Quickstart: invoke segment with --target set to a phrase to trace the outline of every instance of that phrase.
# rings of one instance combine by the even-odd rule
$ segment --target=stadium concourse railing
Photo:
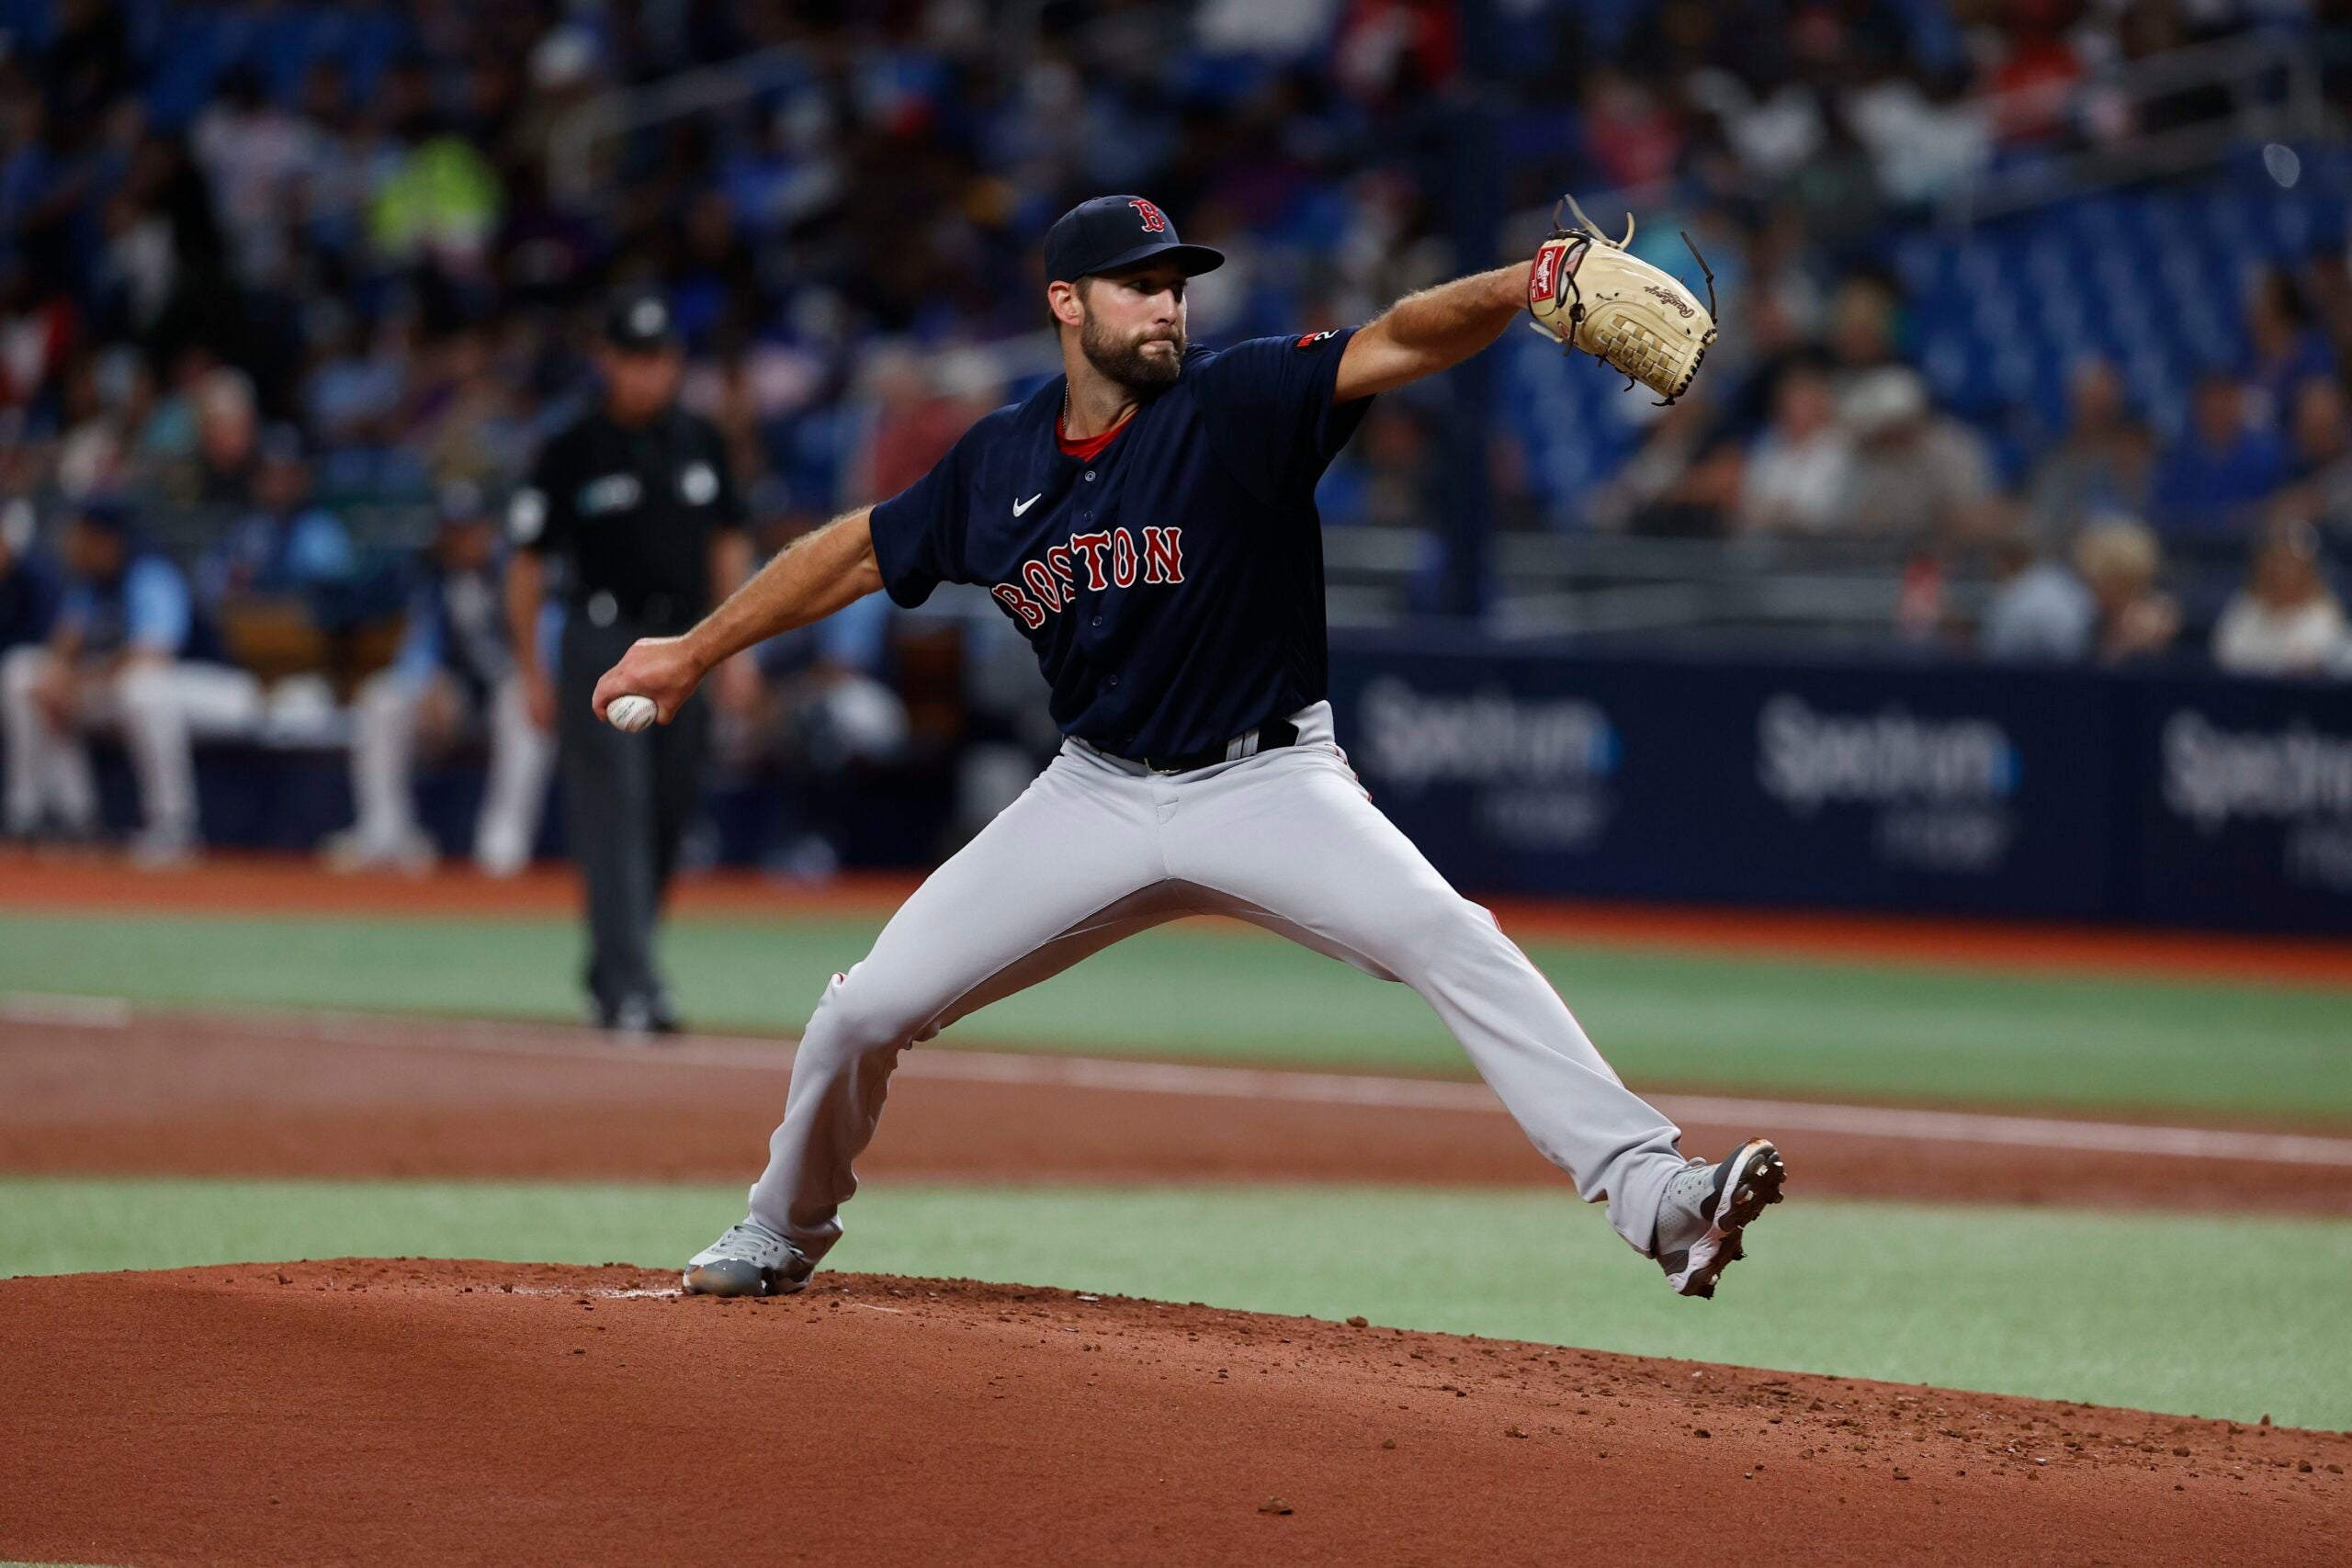
[[[2223,166],[2250,148],[2281,143],[2272,177],[2291,186],[2296,162],[2286,143],[2343,134],[2347,106],[2330,104],[2323,86],[2324,58],[2306,29],[2269,28],[2100,67],[2074,81],[1971,95],[1949,111],[1972,132],[1966,155],[1951,154],[1925,190],[1886,193],[1889,213],[1920,206],[1939,225],[1959,228],[2137,182],[2177,177]],[[1683,209],[1686,194],[1674,180],[1660,181],[1580,196],[1586,209],[1608,225],[1618,212],[1661,214]],[[1552,226],[1549,205],[1512,212],[1505,222],[1508,248],[1529,246]],[[2184,104],[2199,111],[2154,130],[2140,129],[2157,108],[2177,111]],[[2037,133],[2004,140],[2004,130],[2037,127]]]
[[[1918,544],[1897,534],[1816,538],[1762,536],[1681,538],[1593,532],[1498,533],[1491,541],[1485,609],[1463,623],[1501,641],[1574,637],[1593,644],[1738,652],[1850,649],[1927,641],[1960,652],[1995,587],[1981,551],[1956,550],[1938,560],[1928,623],[1917,624]],[[1323,535],[1330,625],[1361,629],[1408,627],[1432,618],[1430,586],[1440,567],[1443,541],[1433,529],[1329,525]],[[381,649],[381,623],[400,611],[404,570],[435,530],[431,503],[413,495],[350,494],[324,502],[346,524],[360,564],[356,578],[317,593],[309,614],[330,633],[376,626],[365,648]],[[2227,542],[2174,560],[2164,582],[2183,604],[2189,636],[2199,636],[2244,575],[2243,547]],[[204,584],[202,565],[241,517],[218,509],[157,504],[141,509],[141,528]],[[952,351],[934,359],[943,380],[1002,386],[1040,369],[1035,343],[1023,340],[1010,357],[1003,345]],[[987,597],[948,595],[955,617],[994,615]],[[30,499],[38,515],[53,522],[64,513],[63,498],[47,492]]]
[[[1894,539],[1675,539],[1599,534],[1498,535],[1492,552],[1492,592],[1479,626],[1499,639],[1572,636],[1619,640],[1671,640],[1683,647],[1744,642],[1789,649],[1867,644],[1894,639],[1909,552]],[[1330,624],[1374,629],[1408,626],[1427,617],[1426,592],[1441,547],[1431,530],[1332,526],[1324,533]],[[311,616],[330,631],[362,626],[398,615],[403,570],[434,532],[432,507],[412,497],[334,502],[357,548],[357,578],[317,594]],[[141,513],[144,531],[203,583],[202,564],[241,518],[227,512],[157,505]],[[1957,625],[1971,624],[1990,585],[1963,568],[1942,585],[1944,615]],[[952,598],[956,616],[995,613],[985,597]],[[35,503],[44,517],[61,516],[64,503],[51,495]]]
[[[1937,208],[1941,222],[1959,227],[2137,181],[2177,176],[2219,166],[2249,145],[2279,144],[2272,176],[2284,186],[2294,184],[2293,154],[2282,144],[2328,135],[2332,122],[2322,80],[2323,56],[2309,35],[2290,29],[2260,29],[2108,68],[2070,85],[2053,99],[2047,88],[2022,87],[1982,100],[1992,126],[2051,118],[2075,131],[2081,147],[2062,141],[2051,149],[1992,163],[1945,192]],[[2214,111],[2155,129],[2142,129],[2171,107],[2202,98]]]

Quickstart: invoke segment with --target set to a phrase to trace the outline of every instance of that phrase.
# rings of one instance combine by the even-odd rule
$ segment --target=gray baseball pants
[[[1329,706],[1319,703],[1293,716],[1301,735],[1293,746],[1180,774],[1157,774],[1071,740],[1023,794],[922,885],[890,919],[865,959],[832,979],[804,1032],[766,1169],[750,1193],[750,1213],[816,1261],[840,1238],[839,1208],[856,1190],[853,1163],[874,1135],[899,1054],[978,1009],[1045,979],[1132,933],[1191,914],[1223,913],[1260,925],[1378,977],[1408,984],[1430,1004],[1540,1152],[1567,1173],[1586,1201],[1607,1201],[1611,1226],[1646,1254],[1666,1181],[1683,1166],[1675,1125],[1623,1086],[1545,978],[1480,907],[1457,894],[1371,800],[1334,742]]]

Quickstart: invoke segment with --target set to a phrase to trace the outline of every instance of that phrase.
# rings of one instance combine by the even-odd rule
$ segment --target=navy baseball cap
[[[678,339],[673,311],[661,291],[652,288],[636,288],[622,290],[609,300],[604,321],[604,338],[610,346],[625,353],[650,354],[674,346]]]
[[[1114,195],[1092,198],[1066,212],[1050,229],[1045,242],[1045,264],[1048,281],[1071,281],[1153,260],[1166,259],[1179,265],[1188,277],[1222,266],[1225,255],[1215,248],[1181,243],[1173,224],[1155,203],[1136,196]]]

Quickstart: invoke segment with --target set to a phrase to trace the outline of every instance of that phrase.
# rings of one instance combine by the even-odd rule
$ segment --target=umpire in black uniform
[[[599,405],[549,438],[510,506],[509,529],[517,548],[505,588],[510,631],[536,723],[554,723],[571,852],[582,870],[591,941],[586,986],[597,1022],[614,1031],[666,1032],[677,1027],[673,1003],[654,964],[652,941],[664,892],[698,801],[711,709],[693,702],[671,724],[632,736],[598,722],[591,706],[595,682],[639,637],[682,634],[745,578],[752,563],[745,513],[718,429],[675,403],[684,360],[668,305],[658,292],[628,291],[608,305],[598,358],[605,393]],[[553,680],[542,664],[537,630],[542,604],[552,593],[567,609]],[[756,698],[757,671],[743,658],[732,661],[714,696],[731,705]]]

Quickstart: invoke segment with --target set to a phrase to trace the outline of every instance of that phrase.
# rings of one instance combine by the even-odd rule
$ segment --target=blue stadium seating
[[[1906,352],[1926,375],[1940,405],[1980,425],[2012,469],[2027,446],[2062,426],[2072,369],[2088,355],[2116,363],[2131,396],[2162,437],[2178,431],[2195,378],[2211,367],[2237,368],[2245,361],[2245,300],[2266,267],[2300,265],[2318,248],[2345,244],[2352,220],[2352,150],[2302,149],[2297,185],[2282,190],[2251,155],[2198,182],[2107,193],[1959,231],[1920,225],[1890,235],[1883,256],[1905,293]],[[1509,381],[1511,430],[1529,448],[1532,480],[1557,523],[1580,524],[1579,493],[1613,474],[1638,444],[1645,422],[1645,401],[1602,372],[1561,374],[1556,350],[1532,334],[1514,334]]]

